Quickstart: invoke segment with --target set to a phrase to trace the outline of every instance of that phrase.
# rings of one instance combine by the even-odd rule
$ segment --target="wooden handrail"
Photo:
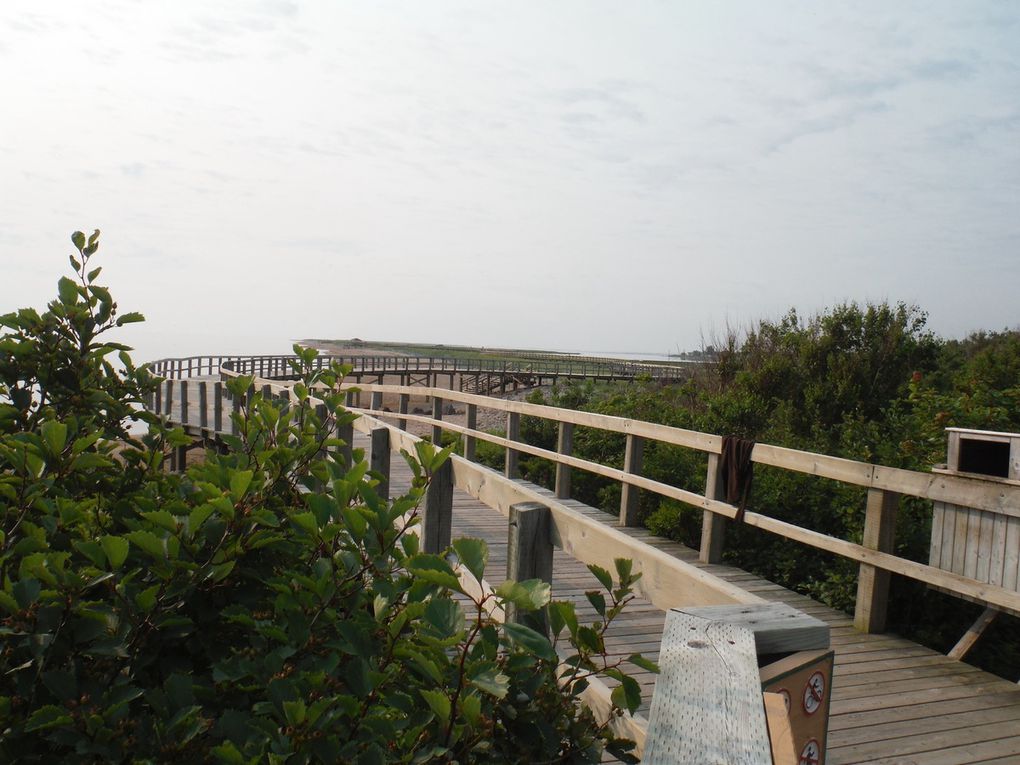
[[[1020,612],[1020,593],[894,555],[891,536],[899,494],[950,503],[1020,518],[1020,486],[940,473],[923,473],[758,443],[752,453],[753,462],[793,472],[834,480],[868,489],[869,497],[863,545],[790,524],[751,509],[745,513],[744,523],[857,562],[861,568],[856,622],[863,630],[876,631],[883,629],[888,573],[896,573],[1005,610]],[[409,396],[424,396],[465,405],[471,414],[481,407],[515,416],[537,417],[570,428],[580,426],[697,450],[710,455],[709,475],[716,468],[722,443],[721,436],[624,418],[515,401],[426,386],[360,384],[346,389],[371,393],[376,408],[383,393],[400,395],[401,412],[390,412],[353,408],[368,417],[432,425],[437,434],[443,429],[462,435],[469,444],[482,440],[516,452],[544,458],[564,469],[579,469],[700,508],[708,520],[735,517],[737,508],[721,500],[709,484],[706,495],[641,476],[640,468],[620,469],[441,419],[441,408],[431,416],[406,413]],[[513,483],[516,489],[485,490],[486,480],[470,460],[457,459],[460,481],[470,493],[505,512],[512,502],[540,501],[550,504],[550,499]],[[584,561],[588,543],[583,534],[570,540],[571,554]],[[403,437],[414,438],[391,424],[393,443],[400,444]],[[255,380],[256,387],[268,384],[276,391],[288,387],[274,380]],[[235,377],[238,373],[229,367],[221,367],[221,374]],[[622,535],[611,544],[627,547]],[[703,544],[720,544],[704,540]]]

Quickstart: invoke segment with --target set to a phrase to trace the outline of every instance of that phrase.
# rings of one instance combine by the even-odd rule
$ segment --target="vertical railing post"
[[[340,448],[339,455],[341,463],[346,471],[351,470],[353,463],[353,440],[354,436],[353,425],[350,423],[338,426],[337,437],[344,441],[344,446]]]
[[[555,497],[565,499],[571,497],[571,490],[572,474],[570,466],[557,462],[555,480]],[[558,426],[557,449],[559,454],[568,456],[572,455],[573,449],[574,423],[560,422]]]
[[[858,630],[869,633],[885,631],[890,572],[862,563],[859,566],[859,576],[854,621],[855,626]],[[896,518],[900,497],[899,493],[878,489],[868,489],[867,503],[862,543],[865,547],[882,552],[892,553],[894,545]]]
[[[390,432],[388,427],[378,427],[371,430],[371,443],[370,466],[372,471],[379,474],[379,483],[375,488],[377,495],[384,501],[389,501],[390,465]]]
[[[422,550],[427,553],[438,553],[446,549],[450,544],[452,529],[452,515],[453,481],[452,461],[446,460],[441,467],[434,471],[427,488],[421,527]]]
[[[438,397],[433,398],[432,416],[433,420],[441,421],[443,417],[443,408],[444,402],[442,398]],[[439,425],[432,425],[432,442],[437,448],[441,447],[442,437],[442,427]]]
[[[519,478],[519,452],[507,446],[505,452],[505,476],[508,478]],[[511,441],[520,441],[520,414],[516,412],[507,412],[506,438]]]
[[[631,484],[622,483],[619,525],[629,527],[638,526],[640,490]],[[624,471],[631,474],[639,475],[642,469],[644,446],[644,438],[628,433],[626,440]]]
[[[205,430],[208,426],[208,396],[207,383],[203,380],[198,383],[199,426]]]
[[[166,391],[164,406],[165,410],[164,413],[168,419],[172,413],[173,395],[173,380],[168,379],[165,381]]]
[[[379,391],[373,391],[371,394],[370,405],[370,409],[377,411],[382,409],[382,400],[383,394]]]
[[[153,396],[154,399],[152,409],[153,413],[160,416],[162,413],[162,394],[163,384],[161,380],[156,386]]]
[[[407,414],[409,406],[409,394],[405,393],[399,394],[398,413],[403,414]],[[407,420],[403,418],[398,420],[399,429],[403,430],[407,430]]]
[[[223,383],[220,381],[215,381],[213,390],[214,396],[213,410],[214,432],[220,433],[223,429]]]
[[[511,505],[508,525],[507,578],[517,582],[532,579],[540,579],[547,583],[552,584],[553,552],[550,529],[550,510],[544,504],[530,502]],[[547,608],[534,612],[521,612],[512,603],[507,606],[506,621],[522,623],[548,636],[549,630]]]
[[[476,456],[477,440],[475,436],[468,434],[464,434],[463,438],[464,454],[465,459],[469,461],[476,461]],[[467,404],[466,411],[466,428],[473,430],[477,429],[477,404]]]
[[[238,420],[241,415],[241,396],[237,395],[231,395],[231,405],[232,409],[231,414],[231,422],[230,433],[235,436],[239,435],[240,430]]]
[[[717,563],[721,561],[724,544],[725,532],[725,517],[708,510],[703,511],[701,544],[699,556],[700,561],[704,563]],[[720,469],[721,459],[720,454],[708,453],[708,459],[705,491],[704,495],[707,499],[716,500],[725,500],[725,481]]]

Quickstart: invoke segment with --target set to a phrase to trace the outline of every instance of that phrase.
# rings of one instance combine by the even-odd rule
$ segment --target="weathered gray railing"
[[[620,379],[646,377],[658,380],[685,379],[690,373],[690,365],[653,364],[610,359],[555,357],[536,359],[502,359],[401,356],[388,355],[366,356],[320,355],[312,364],[317,370],[336,362],[350,366],[355,374],[463,373],[468,374],[491,373],[529,375],[552,375],[570,377],[602,379]],[[173,379],[218,375],[221,369],[242,374],[253,374],[261,378],[284,379],[297,376],[290,365],[297,357],[290,355],[264,355],[260,356],[199,356],[161,359],[151,363],[152,371],[161,377]]]

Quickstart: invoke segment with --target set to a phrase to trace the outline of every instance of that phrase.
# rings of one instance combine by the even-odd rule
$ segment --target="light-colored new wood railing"
[[[721,558],[724,519],[736,517],[738,509],[722,500],[722,478],[719,473],[720,436],[624,418],[499,399],[434,388],[426,389],[397,386],[361,385],[378,404],[378,394],[398,395],[402,411],[391,413],[372,411],[372,416],[431,424],[434,429],[455,432],[464,437],[466,455],[474,455],[474,445],[479,439],[506,448],[506,475],[516,478],[519,453],[546,458],[557,465],[557,496],[569,496],[569,470],[579,469],[620,482],[623,487],[620,512],[621,525],[636,524],[636,490],[648,490],[704,510],[701,559],[713,563]],[[902,495],[952,503],[1016,518],[1020,516],[1020,486],[938,473],[925,473],[877,465],[758,443],[751,456],[755,463],[863,487],[868,490],[862,543],[843,540],[748,509],[742,522],[857,562],[860,568],[855,624],[864,631],[883,631],[890,574],[896,573],[1008,611],[1020,611],[1020,592],[956,574],[893,554],[896,513]],[[706,452],[708,468],[703,494],[641,476],[642,448],[647,440]],[[587,427],[625,435],[627,444],[623,470],[571,455],[573,427]],[[529,416],[557,423],[560,435],[556,452],[519,441],[519,418]],[[507,424],[505,437],[473,428],[479,406],[506,413]],[[433,400],[433,416],[407,414],[405,401],[411,395],[429,394]],[[444,421],[441,414],[447,401],[465,405],[468,426]]]

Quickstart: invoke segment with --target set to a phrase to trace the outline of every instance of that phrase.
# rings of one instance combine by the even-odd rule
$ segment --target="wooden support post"
[[[639,526],[638,514],[639,508],[640,490],[636,487],[623,482],[622,486],[619,525],[630,527]],[[642,469],[644,445],[644,439],[629,433],[626,440],[624,471],[633,474],[640,474]]]
[[[505,476],[508,478],[519,478],[519,452],[507,446],[505,453]],[[516,441],[520,440],[520,415],[516,412],[507,412],[506,438],[512,441]]]
[[[371,410],[377,411],[382,409],[382,392],[376,391],[371,393],[370,406]]]
[[[859,566],[859,577],[854,622],[856,628],[864,632],[872,633],[885,631],[890,573],[862,562]],[[895,492],[869,488],[862,545],[882,552],[893,553],[896,518],[900,495]]]
[[[346,443],[338,452],[339,459],[345,470],[349,472],[353,463],[353,443],[354,433],[352,424],[347,424],[338,426],[337,436]]]
[[[188,446],[178,446],[173,448],[174,456],[172,462],[172,467],[176,472],[183,473],[185,472],[187,464],[187,458]]]
[[[708,510],[704,510],[703,514],[701,544],[699,558],[702,563],[721,563],[724,544],[725,532],[725,517]],[[705,492],[704,496],[708,499],[725,500],[725,481],[720,469],[721,457],[717,454],[709,453],[708,461]]]
[[[994,608],[988,606],[947,655],[949,659],[962,660],[967,655],[987,628],[996,618],[1000,612]]]
[[[326,404],[317,404],[315,407],[315,414],[319,421],[320,427],[325,427],[327,422],[328,416]],[[317,459],[325,459],[328,453],[327,448],[323,447],[318,450],[317,455]]]
[[[426,490],[426,494],[421,527],[422,550],[427,553],[439,553],[447,548],[451,542],[452,524],[453,474],[451,461],[447,460],[439,469],[434,472]]]
[[[198,384],[199,426],[204,429],[208,427],[208,396],[207,383],[201,380]]]
[[[438,397],[433,398],[432,417],[435,420],[441,421],[443,417],[443,399]],[[437,448],[441,448],[442,434],[442,427],[439,425],[432,425],[432,442]]]
[[[233,394],[231,397],[232,410],[231,415],[231,424],[230,431],[232,435],[239,435],[239,430],[240,430],[238,421],[241,416],[241,397]]]
[[[349,408],[356,406],[356,395],[354,391],[348,390],[345,395],[345,406]]]
[[[466,433],[463,438],[464,454],[465,459],[469,461],[476,461],[477,438]],[[468,404],[466,408],[466,427],[473,430],[477,429],[477,405],[473,404]]]
[[[188,389],[189,383],[185,380],[181,380],[179,383],[179,396],[181,411],[180,420],[181,424],[189,424],[188,411]]]
[[[516,581],[540,579],[552,585],[553,547],[550,531],[551,522],[549,508],[539,503],[530,502],[511,505],[509,515],[507,561],[507,578]],[[506,615],[506,621],[521,623],[549,636],[548,611],[544,608],[536,612],[520,612],[515,605],[509,603]]]
[[[215,381],[213,390],[214,392],[213,417],[213,430],[218,433],[223,430],[223,384],[219,381]]]
[[[407,414],[409,406],[409,394],[405,393],[399,394],[398,412],[401,414]],[[398,427],[402,430],[407,430],[407,420],[402,418],[398,420]]]
[[[390,430],[384,426],[371,429],[371,444],[370,469],[380,475],[380,482],[375,488],[377,495],[385,501],[389,501],[390,465]]]
[[[166,389],[165,402],[164,400],[165,408],[164,414],[168,419],[172,413],[173,393],[173,380],[166,380],[165,383]]]
[[[160,415],[162,412],[162,395],[163,383],[159,382],[156,386],[153,396],[153,405],[151,409],[156,415]]]
[[[570,466],[557,462],[555,480],[555,498],[565,499],[571,497],[571,489],[572,475]],[[573,452],[574,423],[560,422],[558,426],[557,451],[560,454],[570,456]]]

